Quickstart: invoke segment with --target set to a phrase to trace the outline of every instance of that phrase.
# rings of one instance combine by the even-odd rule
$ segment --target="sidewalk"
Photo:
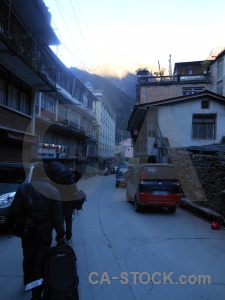
[[[0,292],[0,300],[12,300],[16,299],[21,300],[31,300],[31,291],[25,292],[23,282],[23,278],[22,261],[23,257],[22,252],[21,242],[20,238],[11,235],[4,230],[0,230],[0,246],[1,250],[0,261],[0,287],[1,285]]]
[[[180,205],[180,207],[185,209],[198,215],[212,222],[214,221],[218,222],[221,226],[225,227],[225,219],[221,214],[214,210],[206,207],[202,206],[195,202],[186,198],[181,198]]]

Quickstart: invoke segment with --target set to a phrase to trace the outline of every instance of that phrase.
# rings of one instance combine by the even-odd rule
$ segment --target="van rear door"
[[[176,177],[175,171],[172,165],[152,165],[145,167],[140,182],[139,188],[140,196],[140,200],[146,202],[156,201],[156,203],[164,202],[176,202],[180,200],[178,195],[180,190],[178,181]]]

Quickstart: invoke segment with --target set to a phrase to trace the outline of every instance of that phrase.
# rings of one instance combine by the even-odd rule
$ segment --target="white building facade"
[[[106,167],[111,168],[112,164],[114,160],[115,152],[115,141],[116,119],[116,115],[111,106],[106,96],[102,90],[94,90],[90,83],[86,83],[85,86],[89,88],[89,89],[93,94],[97,100],[93,103],[94,107],[93,109],[95,114],[96,119],[98,123],[97,134],[96,132],[97,148],[96,152],[99,159],[99,167],[101,168]]]
[[[139,157],[141,163],[152,162],[168,162],[168,148],[186,148],[192,146],[200,146],[220,143],[225,134],[225,121],[224,117],[225,111],[225,97],[208,91],[205,91],[200,93],[169,99],[154,102],[143,105],[136,106],[137,111],[145,111],[145,114],[139,116],[142,120],[142,125],[137,132],[137,136],[134,142],[134,155]],[[132,121],[130,121],[129,127],[132,128]]]

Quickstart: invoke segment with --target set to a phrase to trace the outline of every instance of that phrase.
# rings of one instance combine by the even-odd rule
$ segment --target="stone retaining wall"
[[[184,197],[193,201],[205,207],[208,207],[213,209],[225,216],[225,154],[221,153],[213,155],[199,154],[194,154],[182,148],[174,148],[170,149],[171,162],[175,165],[184,195]]]
[[[225,155],[222,153],[214,155],[198,154],[192,154],[191,157],[192,162],[205,193],[207,200],[206,206],[214,209],[219,212],[225,217],[225,194],[222,193],[225,191]]]

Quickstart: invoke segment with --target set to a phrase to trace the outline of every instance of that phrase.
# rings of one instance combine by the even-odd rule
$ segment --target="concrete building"
[[[207,89],[211,90],[211,82],[210,77],[209,66],[211,62],[209,59],[204,61],[185,62],[179,63],[175,63],[174,70],[174,75],[168,76],[154,76],[146,70],[141,69],[137,71],[137,83],[136,88],[137,94],[137,104],[141,104],[153,102],[160,100],[176,97],[183,95],[193,94],[199,92],[203,91]]]
[[[199,146],[220,143],[225,135],[224,102],[225,98],[224,67],[224,61],[225,51],[223,51],[213,60],[192,62],[176,63],[174,69],[174,74],[171,76],[153,76],[145,69],[138,70],[137,75],[137,104],[134,108],[129,120],[127,130],[131,132],[131,135],[134,142],[134,156],[140,158],[140,162],[166,162],[170,160],[168,153],[169,149],[180,148],[185,148],[191,146]]]
[[[62,161],[71,167],[75,167],[83,173],[87,165],[96,160],[96,149],[97,123],[94,111],[96,98],[66,67],[56,56],[48,46],[60,44],[60,42],[50,26],[51,18],[47,8],[42,0],[14,0],[10,1],[0,0],[1,13],[0,28],[0,121],[0,131],[1,135],[0,152],[0,161],[34,161],[39,160],[48,161],[57,159]]]
[[[222,51],[222,52],[218,54],[215,58],[215,60],[212,60],[210,66],[210,73],[212,85],[210,90],[215,93],[217,93],[223,96],[225,96],[225,50]]]
[[[200,93],[157,101],[147,104],[136,106],[133,115],[130,119],[128,126],[128,130],[135,129],[137,135],[133,135],[134,141],[134,150],[135,156],[140,158],[140,163],[153,162],[169,162],[169,148],[186,148],[190,146],[198,146],[215,143],[219,143],[225,134],[224,125],[225,101],[225,97],[219,95],[208,91]],[[138,128],[137,123],[141,124]],[[139,122],[137,116],[139,116]]]
[[[57,69],[45,52],[45,48],[49,45],[58,45],[59,41],[52,29],[50,25],[51,16],[44,5],[43,1],[8,1],[0,0],[1,13],[0,26],[0,92],[0,132],[1,136],[0,151],[0,160],[13,161],[31,160],[32,145],[37,144],[37,138],[35,132],[35,114],[34,107],[36,91],[49,91],[56,92],[56,79]]]
[[[94,90],[92,85],[89,83],[84,84],[93,94],[98,100],[93,104],[95,105],[94,110],[98,125],[96,137],[97,137],[97,155],[99,158],[99,168],[106,168],[111,169],[114,161],[115,151],[115,137],[116,117],[115,113],[112,108],[107,97],[104,92],[105,91],[99,90]]]

